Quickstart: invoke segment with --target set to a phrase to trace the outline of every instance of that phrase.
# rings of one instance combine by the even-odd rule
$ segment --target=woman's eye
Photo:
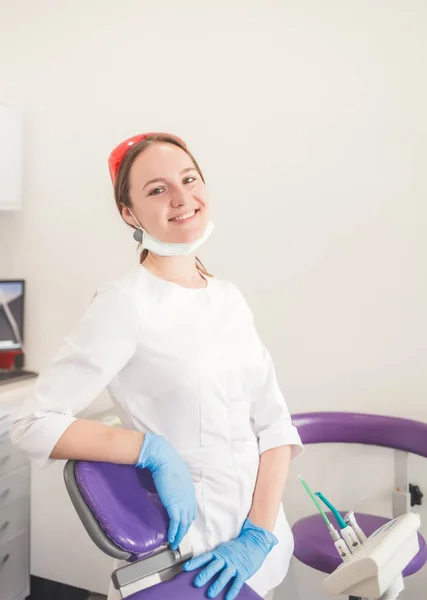
[[[159,195],[163,190],[164,189],[159,187],[154,189],[150,192],[149,196],[150,195]]]
[[[191,183],[195,181],[196,180],[195,177],[190,176],[186,178],[185,177],[184,183]]]

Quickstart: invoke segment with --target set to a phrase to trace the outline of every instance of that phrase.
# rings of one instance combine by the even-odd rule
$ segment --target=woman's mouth
[[[199,211],[199,209],[195,209],[195,210],[187,212],[183,214],[173,218],[169,219],[170,222],[175,222],[182,223],[187,222],[194,218]]]

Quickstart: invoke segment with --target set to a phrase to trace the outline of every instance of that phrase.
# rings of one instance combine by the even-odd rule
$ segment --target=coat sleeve
[[[291,417],[286,403],[277,381],[275,369],[272,358],[258,336],[252,312],[240,291],[233,286],[238,295],[239,309],[241,313],[245,312],[252,328],[252,333],[259,347],[259,362],[258,375],[250,392],[251,400],[250,411],[252,427],[258,438],[260,454],[272,448],[287,445],[292,446],[291,460],[302,454],[303,448],[302,443],[297,429],[292,423]]]
[[[49,464],[52,450],[65,431],[76,419],[76,415],[88,407],[114,377],[127,363],[136,351],[137,339],[137,324],[134,298],[130,293],[112,285],[99,289],[74,333],[67,337],[52,362],[41,374],[19,413],[11,431],[12,442],[19,449],[26,453],[32,461],[41,466]]]
[[[260,342],[262,349],[263,364],[260,384],[253,392],[251,406],[251,420],[253,429],[258,437],[260,454],[272,448],[287,445],[292,447],[291,456],[292,460],[302,453],[302,443],[297,428],[293,425],[289,411],[278,384],[272,359],[268,351]]]

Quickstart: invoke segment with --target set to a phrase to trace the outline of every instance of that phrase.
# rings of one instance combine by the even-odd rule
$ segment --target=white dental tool
[[[367,537],[357,522],[354,512],[350,512],[345,515],[344,520],[349,526],[351,526],[357,537],[360,543],[363,544],[367,539]]]

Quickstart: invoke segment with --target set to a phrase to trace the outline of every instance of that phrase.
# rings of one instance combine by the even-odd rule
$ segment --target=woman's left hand
[[[278,543],[277,538],[270,532],[253,524],[247,518],[237,539],[218,546],[214,551],[205,553],[185,563],[183,568],[187,571],[191,571],[208,564],[195,578],[194,583],[195,587],[202,587],[218,573],[221,573],[216,580],[210,587],[208,591],[208,598],[216,598],[233,577],[234,581],[227,595],[225,600],[235,600],[245,582],[256,573],[273,547]]]

